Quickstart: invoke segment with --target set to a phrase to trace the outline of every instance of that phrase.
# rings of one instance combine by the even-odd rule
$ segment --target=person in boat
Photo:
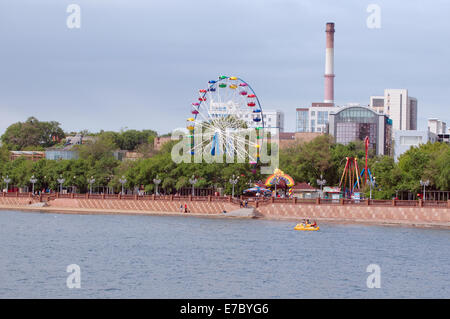
[[[310,220],[308,218],[306,221],[306,225],[310,225]]]
[[[312,224],[311,225],[312,227],[316,227],[317,225],[316,221],[314,220]]]

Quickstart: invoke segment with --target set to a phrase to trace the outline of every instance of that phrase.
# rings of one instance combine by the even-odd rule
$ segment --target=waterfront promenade
[[[396,225],[406,225],[426,227],[441,227],[450,228],[450,201],[412,201],[390,200],[337,200],[284,198],[269,198],[263,199],[247,198],[249,207],[254,207],[258,217],[266,219],[285,220],[298,220],[303,218],[350,223],[362,223]],[[0,197],[0,209],[14,209],[60,213],[103,214],[128,214],[171,215],[220,217],[228,217],[223,212],[230,212],[240,208],[240,201],[245,198],[239,198],[212,196],[178,196],[170,195],[162,196],[148,195],[144,196],[132,195],[66,194],[57,194],[36,196],[26,193],[3,193]],[[188,213],[183,212],[186,205]]]

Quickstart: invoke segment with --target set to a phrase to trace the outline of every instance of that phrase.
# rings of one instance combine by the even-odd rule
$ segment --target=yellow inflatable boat
[[[317,231],[319,230],[319,226],[311,226],[311,224],[306,224],[299,223],[293,228],[296,230],[313,231]]]

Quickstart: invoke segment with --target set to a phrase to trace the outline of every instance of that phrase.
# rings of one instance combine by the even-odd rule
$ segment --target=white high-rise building
[[[430,118],[432,119],[428,119],[428,127],[429,131],[437,135],[438,134],[446,134],[446,123],[440,120],[435,118]]]
[[[370,107],[378,113],[388,115],[393,123],[393,130],[417,130],[417,99],[408,95],[408,89],[385,89],[384,96],[370,96]]]
[[[262,115],[262,119],[264,124],[264,128],[269,130],[272,134],[276,134],[279,132],[284,132],[284,112],[277,110],[263,110]],[[248,127],[255,127],[256,125],[253,119],[253,113],[243,114],[242,119],[247,123]]]
[[[227,116],[231,113],[245,122],[249,128],[261,126],[260,122],[256,122],[253,120],[256,116],[261,117],[260,113],[254,114],[251,108],[248,108],[248,110],[241,110],[237,104],[233,103],[233,101],[230,101],[226,103],[211,102],[209,106],[208,112],[211,118],[219,118]],[[264,129],[271,129],[272,134],[278,133],[276,129],[280,132],[284,132],[284,112],[277,110],[262,110],[262,120],[264,124]]]
[[[326,133],[330,114],[334,114],[335,112],[339,111],[339,107],[336,106],[332,103],[312,103],[312,107],[300,108],[296,108],[296,132],[301,132]]]
[[[438,136],[429,130],[425,131],[409,130],[394,131],[394,159],[397,163],[399,156],[409,150],[412,146],[417,147],[421,144],[424,144],[429,142],[433,143],[438,141]]]

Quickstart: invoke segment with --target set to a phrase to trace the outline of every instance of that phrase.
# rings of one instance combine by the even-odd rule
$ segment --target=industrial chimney
[[[326,23],[326,50],[325,73],[325,86],[324,103],[334,103],[334,76],[335,78],[334,71],[334,34],[335,30],[334,27],[334,23]]]

